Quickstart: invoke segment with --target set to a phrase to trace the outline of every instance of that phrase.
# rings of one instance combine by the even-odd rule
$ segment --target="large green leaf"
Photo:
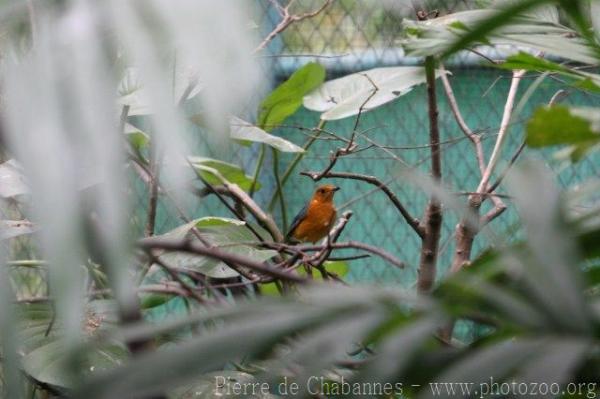
[[[527,125],[527,134],[526,141],[529,146],[535,148],[559,145],[570,145],[569,154],[573,161],[578,161],[584,156],[586,152],[592,148],[600,142],[600,108],[577,108],[562,106],[558,106],[538,108]]]
[[[242,169],[236,165],[211,158],[193,156],[188,158],[191,163],[202,177],[205,180],[212,185],[220,185],[224,183],[221,180],[212,170],[216,171],[229,182],[232,183],[237,184],[242,190],[247,191],[252,187],[253,180],[251,176],[246,175]],[[255,190],[259,190],[261,186],[259,182],[256,182],[255,186]]]
[[[128,123],[125,125],[124,132],[130,144],[137,153],[140,154],[142,150],[147,149],[150,141],[149,135],[140,129]]]
[[[324,268],[329,272],[335,274],[337,277],[342,278],[349,272],[349,264],[345,261],[325,261],[323,264]],[[260,290],[262,295],[273,296],[280,296],[280,293],[275,283],[260,284]],[[321,273],[313,268],[313,278],[318,281],[322,281],[323,277]],[[299,268],[297,271],[299,275],[304,276],[307,274],[306,270],[303,268]]]
[[[191,240],[199,240],[192,232],[192,228],[196,227],[204,240],[213,245],[218,247],[227,252],[238,254],[259,262],[263,262],[275,256],[278,252],[271,250],[260,249],[256,246],[249,243],[258,241],[245,223],[234,219],[211,217],[198,219],[177,228],[163,235],[164,238],[179,239],[187,238]],[[231,278],[239,275],[236,271],[219,261],[205,257],[183,252],[170,252],[160,255],[160,259],[170,266],[199,272],[209,277],[218,278]],[[258,226],[252,228],[259,233],[263,239],[267,239],[268,233]]]
[[[260,105],[259,109],[258,126],[267,131],[271,130],[283,122],[286,118],[295,113],[302,104],[303,96],[311,91],[321,85],[325,77],[325,69],[318,63],[311,62],[305,65],[293,73],[285,82],[280,85],[265,98]]]
[[[236,117],[232,117],[230,121],[230,135],[232,139],[243,142],[253,142],[266,144],[283,152],[301,153],[305,150],[291,142],[276,136],[269,134],[262,129]]]
[[[322,113],[321,120],[335,120],[340,119],[358,114],[361,108],[366,112],[389,102],[411,91],[413,87],[426,81],[424,69],[420,67],[386,67],[372,69],[329,81],[311,93],[304,97],[304,106],[308,109]]]
[[[58,321],[53,321],[53,309],[49,303],[23,304],[18,306],[20,336],[23,368],[25,372],[37,381],[63,389],[70,389],[78,382],[72,380],[73,360],[72,345],[64,340],[62,335],[64,330]],[[80,377],[87,377],[105,372],[124,362],[129,356],[128,350],[121,344],[114,342],[110,342],[106,344],[92,346],[78,357],[78,363],[77,372]],[[115,304],[111,301],[99,300],[87,303],[82,320],[82,333],[84,341],[90,341],[103,334],[110,332],[116,325],[116,311]],[[54,324],[49,331],[48,326],[52,323]]]

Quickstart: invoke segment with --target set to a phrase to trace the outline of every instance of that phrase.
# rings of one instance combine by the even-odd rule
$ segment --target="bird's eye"
[[[323,194],[325,191],[324,189],[319,189],[319,191],[318,189],[319,193]]]

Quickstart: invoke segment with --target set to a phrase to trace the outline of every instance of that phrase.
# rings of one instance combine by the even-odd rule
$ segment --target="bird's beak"
[[[340,190],[340,187],[337,187],[337,186],[333,188],[332,191],[336,192],[336,191]]]

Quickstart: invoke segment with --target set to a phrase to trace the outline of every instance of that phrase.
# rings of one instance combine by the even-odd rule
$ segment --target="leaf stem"
[[[253,179],[252,184],[249,191],[249,196],[252,198],[254,194],[256,189],[256,185],[258,181],[262,167],[264,163],[266,149],[266,145],[262,144],[259,152],[259,156],[257,161],[253,175]]]
[[[279,201],[282,220],[282,231],[285,233],[287,230],[288,223],[287,222],[287,213],[284,194],[282,188],[282,184],[279,172],[279,155],[278,150],[272,147],[273,171],[274,175],[276,184],[276,191],[278,194]]]
[[[321,119],[318,124],[316,128],[314,128],[315,134],[307,140],[303,147],[304,152],[298,153],[292,161],[288,166],[281,178],[281,188],[284,187],[288,179],[295,169],[298,164],[302,159],[308,150],[317,139],[320,135],[323,128],[325,127],[326,121]],[[273,212],[272,211],[279,195],[279,192],[276,190],[273,194],[270,200],[267,208],[269,212]]]

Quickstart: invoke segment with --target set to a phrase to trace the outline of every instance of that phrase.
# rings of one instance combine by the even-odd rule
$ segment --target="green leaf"
[[[337,120],[358,114],[362,106],[362,111],[368,111],[394,100],[410,91],[417,85],[424,83],[426,79],[424,69],[420,67],[387,67],[383,68],[377,68],[353,74],[327,82],[304,98],[304,106],[308,109],[322,113],[321,120]],[[439,70],[436,74],[439,78]]]
[[[232,117],[230,121],[230,135],[232,139],[240,141],[243,144],[249,142],[264,143],[283,152],[300,153],[304,152],[304,149],[291,142],[276,136],[272,135],[257,127],[237,117]]]
[[[591,146],[597,143],[600,139],[600,109],[586,108],[573,108],[558,105],[550,107],[541,107],[536,110],[527,125],[527,133],[526,142],[530,147],[537,148],[558,145],[566,145]]]
[[[73,354],[72,346],[62,338],[64,330],[59,321],[55,321],[47,337],[48,325],[52,322],[54,311],[49,304],[24,304],[18,306],[20,336],[24,355],[22,359],[23,369],[36,380],[59,388],[70,388],[77,384],[72,380],[73,374],[69,371],[72,370]],[[128,351],[119,343],[112,342],[108,344],[91,346],[77,358],[80,377],[86,377],[107,371],[124,362],[129,356]],[[90,341],[101,334],[105,334],[114,329],[117,319],[115,302],[104,300],[97,300],[87,304],[82,322],[82,335],[85,341]]]
[[[219,177],[213,172],[210,170],[215,170],[229,182],[238,185],[242,190],[247,191],[251,188],[253,180],[251,176],[246,175],[242,169],[236,165],[218,160],[210,158],[193,156],[188,158],[192,164],[198,171],[204,180],[205,179],[210,185],[222,185],[223,183]],[[256,181],[255,190],[259,190],[261,186],[259,182]]]
[[[125,126],[124,133],[126,134],[128,141],[135,151],[139,153],[143,150],[147,148],[150,141],[150,137],[144,132],[131,124],[127,123]]]
[[[282,295],[281,294],[278,289],[275,283],[267,283],[265,284],[260,284],[260,291],[262,295],[267,296],[273,296],[277,297]]]
[[[338,277],[342,278],[348,273],[349,269],[348,263],[344,261],[327,261],[323,264],[326,270],[337,275]],[[275,283],[267,283],[260,285],[261,294],[267,296],[275,296],[277,297],[281,295]],[[313,278],[316,280],[323,280],[322,276],[319,271],[313,269]],[[297,271],[299,275],[303,276],[307,275],[305,269],[301,267]]]
[[[326,261],[324,264],[325,269],[329,272],[334,273],[339,277],[341,278],[345,276],[349,271],[349,267],[347,262],[343,261]]]
[[[204,240],[213,245],[219,247],[224,251],[241,255],[258,262],[263,262],[275,256],[278,252],[271,250],[260,249],[256,246],[249,244],[258,240],[248,228],[245,222],[233,219],[213,217],[196,219],[161,236],[173,239],[183,239],[198,240],[191,230],[196,227]],[[160,259],[170,266],[196,271],[213,278],[228,278],[235,277],[240,274],[220,261],[209,258],[183,252],[168,252],[160,255]],[[252,228],[259,233],[264,240],[270,235],[257,225]]]
[[[540,71],[557,72],[572,75],[573,73],[570,69],[551,61],[523,52],[519,52],[518,54],[510,56],[502,64],[498,65],[499,68],[511,70],[522,69],[529,71]]]
[[[288,117],[295,113],[302,104],[302,100],[305,95],[322,84],[325,78],[325,71],[324,67],[317,63],[312,62],[305,65],[293,73],[285,82],[280,85],[265,98],[260,105],[259,109],[258,126],[267,131],[271,131],[275,127],[283,122]]]
[[[344,276],[348,273],[349,269],[347,262],[343,261],[327,261],[323,263],[324,268],[329,272],[336,274],[340,278]],[[313,278],[316,280],[322,280],[322,274],[317,270],[313,268]],[[300,268],[297,273],[300,275],[306,275],[306,271],[304,268]]]
[[[140,305],[143,310],[149,309],[163,305],[173,298],[172,295],[153,293],[149,293],[147,294],[145,293],[140,295]]]

